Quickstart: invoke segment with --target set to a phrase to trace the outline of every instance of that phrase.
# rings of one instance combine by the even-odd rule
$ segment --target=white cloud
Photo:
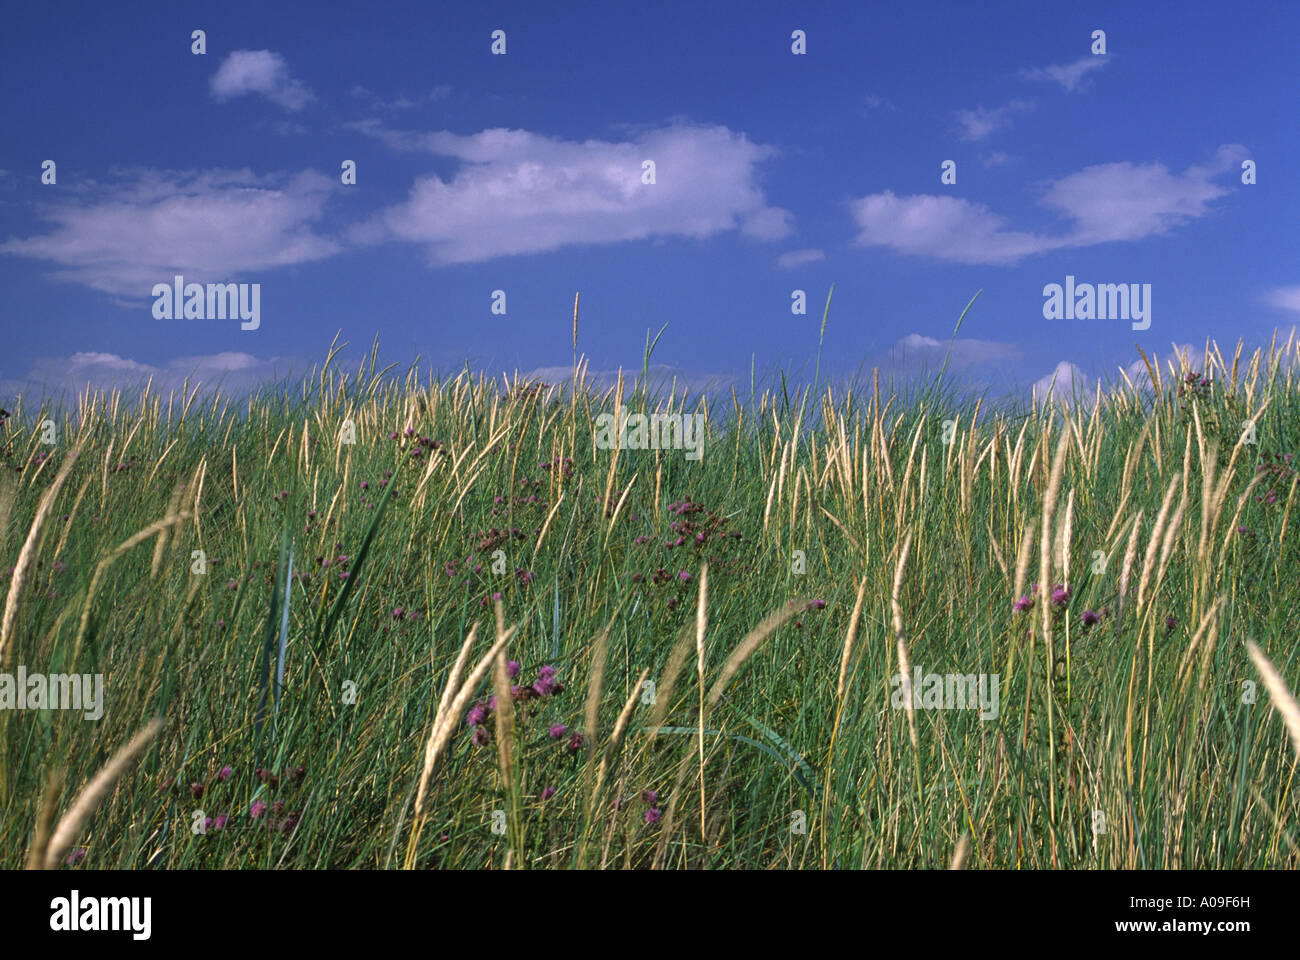
[[[859,230],[854,242],[866,246],[884,246],[908,255],[925,256],[967,264],[1011,264],[1026,256],[1064,245],[1060,240],[1009,229],[1005,218],[992,212],[987,206],[966,199],[939,195],[896,196],[891,190],[851,201],[850,208]]]
[[[913,332],[899,339],[891,349],[891,358],[907,367],[915,366],[938,367],[947,356],[949,369],[955,371],[972,366],[1004,363],[1016,359],[1021,351],[1012,343],[971,338],[943,339],[931,337]]]
[[[792,232],[790,211],[768,205],[758,182],[758,165],[776,152],[722,126],[674,125],[645,132],[632,141],[568,141],[519,130],[489,129],[467,137],[447,132],[417,133],[389,130],[375,120],[350,125],[400,150],[419,150],[461,161],[461,167],[449,181],[434,175],[418,177],[406,201],[385,210],[355,230],[352,236],[362,243],[396,239],[425,246],[431,265],[477,262],[505,256],[553,251],[574,244],[605,244],[668,236],[702,238],[737,229],[752,240],[779,240]],[[655,161],[656,184],[642,184],[642,162]]]
[[[1071,229],[1057,235],[1014,230],[1005,218],[984,205],[963,198],[925,194],[902,196],[886,191],[850,201],[850,210],[860,230],[855,240],[859,245],[888,247],[902,253],[967,264],[1013,264],[1027,256],[1065,248],[1075,248],[1116,241],[1132,241],[1168,232],[1171,228],[1213,212],[1209,203],[1229,193],[1210,179],[1238,167],[1241,159],[1248,155],[1243,146],[1221,146],[1210,164],[1189,166],[1183,174],[1172,174],[1162,163],[1139,165],[1127,162],[1091,166],[1047,184],[1039,203],[1071,220]]]
[[[1076,222],[1069,246],[1079,246],[1119,240],[1132,240],[1167,232],[1171,227],[1208,214],[1208,203],[1227,194],[1228,190],[1211,182],[1210,178],[1236,168],[1248,154],[1242,146],[1222,146],[1210,164],[1190,166],[1183,174],[1173,174],[1161,163],[1140,165],[1124,162],[1092,166],[1057,180],[1048,187],[1041,201],[1047,207],[1056,209]]]
[[[178,357],[160,364],[146,363],[108,352],[82,351],[63,357],[49,357],[36,361],[26,375],[18,381],[7,381],[2,385],[5,395],[23,393],[30,404],[45,398],[66,400],[82,391],[121,389],[127,392],[143,388],[147,382],[152,392],[166,393],[201,386],[201,391],[219,389],[226,394],[242,394],[282,377],[297,377],[310,366],[305,359],[278,357],[260,359],[247,353],[233,352]]]
[[[820,249],[802,249],[783,253],[778,258],[777,264],[780,269],[793,269],[809,263],[825,260],[825,253]]]
[[[1069,405],[1077,398],[1082,402],[1090,402],[1090,378],[1076,365],[1068,361],[1061,361],[1052,372],[1039,379],[1033,384],[1032,393],[1037,402],[1054,401]]]
[[[193,282],[231,281],[238,274],[327,258],[341,249],[337,243],[312,231],[310,224],[322,215],[325,200],[337,182],[311,171],[288,178],[278,176],[256,177],[249,170],[193,173],[143,171],[134,180],[106,188],[93,200],[69,200],[50,208],[45,217],[56,225],[50,233],[0,243],[0,253],[33,258],[58,266],[49,276],[129,299],[147,299],[154,283],[169,282],[177,272]]]
[[[967,141],[977,141],[985,139],[997,130],[1010,124],[1010,118],[1013,113],[1026,111],[1032,108],[1032,103],[1017,99],[999,108],[983,108],[967,109],[958,111],[956,118],[961,129],[960,134],[961,139]]]
[[[300,81],[290,76],[286,62],[281,55],[269,50],[238,50],[230,53],[210,80],[210,90],[215,99],[221,101],[248,94],[259,94],[288,110],[298,111],[315,97],[310,89]]]
[[[1075,92],[1083,88],[1085,78],[1090,72],[1100,69],[1106,65],[1109,59],[1108,55],[1098,55],[1088,54],[1068,64],[1058,65],[1022,70],[1022,77],[1033,80],[1049,80],[1059,83],[1067,92]]]
[[[1294,312],[1300,312],[1300,285],[1295,286],[1274,288],[1265,294],[1264,302],[1271,306],[1281,309]]]

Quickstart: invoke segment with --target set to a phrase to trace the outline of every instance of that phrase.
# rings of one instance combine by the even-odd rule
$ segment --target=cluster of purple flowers
[[[264,800],[259,799],[249,805],[248,814],[250,820],[261,820],[267,810],[271,810],[272,816],[264,821],[264,826],[277,832],[288,833],[298,824],[301,815],[295,811],[286,811],[286,800],[274,799],[269,806]],[[256,768],[253,773],[271,792],[278,791],[282,778],[286,785],[296,784],[306,776],[306,766],[285,766],[281,777],[264,768]],[[233,822],[229,813],[220,813],[204,818],[204,832],[222,832]],[[189,784],[188,793],[193,800],[198,801],[209,795],[210,785],[197,781]],[[213,784],[225,784],[235,777],[234,768],[227,764],[219,769],[213,779]],[[165,779],[158,789],[160,793],[176,787],[175,777]]]
[[[549,462],[544,462],[537,465],[541,470],[562,472],[562,476],[567,479],[573,475],[573,462],[571,458],[560,458],[558,457]]]
[[[1056,584],[1052,586],[1051,601],[1052,606],[1058,609],[1062,609],[1068,604],[1070,597],[1070,589],[1064,584]],[[1017,612],[1025,612],[1034,606],[1039,590],[1039,585],[1036,581],[1032,586],[1030,595],[1022,596],[1013,603],[1013,609]]]
[[[407,427],[403,432],[394,431],[389,434],[389,440],[401,443],[403,449],[409,449],[409,456],[413,459],[420,460],[426,452],[446,450],[442,443],[424,435],[417,436],[416,430],[412,427]],[[391,470],[387,476],[391,477]]]
[[[1199,372],[1187,371],[1178,387],[1177,394],[1181,402],[1191,399],[1206,401],[1210,398],[1211,381]]]
[[[557,679],[557,672],[553,666],[544,665],[539,668],[536,680],[531,685],[511,684],[511,698],[514,703],[525,703],[531,700],[545,700],[563,693],[565,685]],[[471,728],[471,739],[474,744],[480,746],[486,745],[491,739],[491,732],[488,728],[489,721],[493,718],[497,705],[497,696],[493,694],[485,700],[479,700],[466,712],[465,725]],[[521,669],[518,661],[510,661],[507,665],[507,671],[511,680],[517,679]],[[549,727],[550,736],[555,739],[562,738],[567,730],[561,723]]]
[[[647,789],[642,791],[641,798],[647,807],[644,816],[646,824],[655,824],[661,819],[661,811],[657,806],[659,797],[657,791]]]
[[[551,384],[541,381],[531,381],[515,385],[507,395],[507,399],[515,401],[535,399],[541,392],[550,388]]]
[[[1292,454],[1275,454],[1263,452],[1256,472],[1266,474],[1265,480],[1269,482],[1271,487],[1255,497],[1256,502],[1272,505],[1279,501],[1278,487],[1271,486],[1274,482],[1284,489],[1289,489],[1292,479],[1296,473],[1295,468],[1291,466]]]

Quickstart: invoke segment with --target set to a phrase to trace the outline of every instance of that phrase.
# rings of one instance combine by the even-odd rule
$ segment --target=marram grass
[[[298,388],[267,390],[249,399],[87,395],[70,411],[19,408],[5,421],[0,489],[0,664],[13,708],[0,710],[0,847],[3,864],[133,868],[1296,868],[1300,565],[1294,529],[1300,411],[1296,342],[1228,360],[1211,344],[1205,371],[1150,361],[1151,384],[1127,382],[1071,406],[995,411],[936,390],[900,395],[773,392],[716,404],[652,394],[643,379],[601,392],[579,374],[575,390],[461,377],[423,384],[370,368],[343,375],[330,361]],[[706,416],[705,456],[694,462],[675,450],[598,450],[592,428],[599,414],[626,407]],[[103,675],[103,718],[92,722],[73,710],[15,709],[17,673]],[[937,673],[997,679],[995,710],[930,699],[915,681]]]

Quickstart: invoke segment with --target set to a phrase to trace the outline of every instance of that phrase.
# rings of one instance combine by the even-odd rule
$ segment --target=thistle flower
[[[267,809],[267,804],[261,800],[256,800],[250,805],[249,814],[252,819],[260,819]]]
[[[559,739],[563,738],[568,729],[565,724],[554,724],[549,727],[549,734],[552,739]]]
[[[1085,627],[1094,625],[1100,622],[1100,616],[1089,608],[1082,613],[1082,622]]]
[[[645,813],[645,822],[648,824],[655,824],[661,819],[661,811],[657,808],[650,808]]]
[[[555,794],[556,790],[555,786],[546,786],[541,793],[541,800],[545,801]]]
[[[540,697],[548,697],[559,691],[555,678],[555,669],[551,666],[544,666],[539,669],[538,678],[532,686],[533,691]]]

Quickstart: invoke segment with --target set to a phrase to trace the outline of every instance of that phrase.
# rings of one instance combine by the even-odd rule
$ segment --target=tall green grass
[[[965,835],[967,868],[1296,867],[1296,751],[1244,644],[1252,639],[1295,690],[1299,593],[1292,461],[1300,425],[1295,343],[1225,360],[1212,345],[1205,371],[1153,361],[1154,386],[1123,382],[1088,403],[992,410],[939,382],[905,396],[819,387],[795,400],[782,387],[717,405],[648,389],[650,341],[643,377],[601,391],[578,371],[572,390],[461,376],[427,383],[368,367],[345,374],[331,359],[303,383],[247,398],[93,395],[69,411],[18,408],[0,438],[0,573],[14,568],[58,469],[79,450],[36,535],[20,593],[12,572],[0,584],[14,599],[2,671],[103,673],[107,704],[98,723],[66,711],[0,711],[0,843],[4,866],[20,866],[52,817],[155,715],[167,722],[77,832],[86,868],[366,867],[944,867]],[[521,685],[552,665],[564,691],[515,703],[510,749],[475,743],[463,717],[432,774],[420,829],[413,809],[428,740],[463,640],[479,627],[462,679],[505,627]],[[898,659],[892,601],[896,575],[904,651],[924,672],[999,675],[1000,712],[917,709],[914,747],[907,712],[891,705]],[[707,412],[708,434],[701,462],[673,450],[595,450],[594,417],[631,402],[659,412]],[[1044,575],[1070,591],[1061,605],[1012,609]],[[699,579],[709,564],[702,678],[696,651]],[[41,445],[45,418],[55,421],[58,443]],[[491,670],[470,703],[494,692]],[[224,814],[224,829],[193,827]]]

